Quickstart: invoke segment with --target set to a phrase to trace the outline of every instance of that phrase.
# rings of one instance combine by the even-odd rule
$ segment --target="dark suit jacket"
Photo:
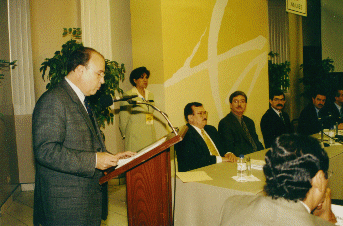
[[[100,225],[101,221],[102,207],[102,203],[107,206],[106,199],[103,203],[103,192],[107,192],[107,187],[99,185],[99,180],[102,175],[100,170],[95,169],[96,163],[96,152],[102,152],[106,151],[98,126],[94,127],[84,107],[76,94],[64,79],[57,87],[44,93],[38,101],[35,107],[33,115],[33,145],[36,164],[35,190],[34,205],[34,222],[37,226],[39,222],[43,225]]]
[[[306,135],[311,135],[317,133],[321,131],[322,126],[318,119],[316,111],[314,106],[311,102],[303,109],[300,115],[299,120],[299,124],[298,129],[299,133]],[[327,115],[326,109],[322,108],[319,112],[319,117],[323,118],[324,120],[323,127],[325,128],[329,128],[328,122],[325,118]]]
[[[289,117],[287,113],[286,112],[282,112],[282,113],[285,123],[282,120],[276,112],[271,108],[270,107],[262,117],[260,124],[265,146],[265,148],[270,148],[272,143],[275,139],[277,137],[283,134],[287,133],[291,133],[293,132]]]
[[[219,122],[218,131],[221,136],[223,141],[224,147],[227,151],[231,152],[237,156],[241,154],[248,154],[253,152],[253,148],[247,137],[245,132],[243,130],[241,125],[237,119],[231,111],[230,113]],[[249,118],[243,115],[243,119],[257,147],[257,150],[265,149],[261,143],[258,139],[258,135],[256,133],[255,125],[253,121]]]
[[[175,147],[177,155],[178,167],[179,172],[187,171],[202,167],[216,163],[216,156],[211,156],[208,148],[204,140],[201,135],[197,132],[193,126],[187,123],[188,130],[181,142],[177,143]],[[215,127],[209,125],[205,125],[204,129],[208,135],[209,135],[216,146],[221,156],[225,156],[226,152],[222,145],[219,135]]]
[[[343,122],[343,120],[340,115],[340,113],[338,109],[334,103],[326,103],[324,107],[325,112],[330,115],[331,115],[331,118],[328,119],[329,126],[332,127],[336,124],[337,121],[339,124]]]

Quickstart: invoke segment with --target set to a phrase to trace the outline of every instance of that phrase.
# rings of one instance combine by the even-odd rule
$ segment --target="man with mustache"
[[[208,113],[200,102],[191,102],[186,105],[184,111],[184,116],[187,123],[188,129],[182,141],[175,145],[177,156],[179,172],[183,172],[225,161],[228,162],[236,162],[236,156],[225,149],[216,128],[210,125],[207,125],[207,121]]]
[[[272,143],[275,139],[277,137],[283,134],[288,133],[293,133],[292,128],[289,117],[287,113],[282,111],[284,107],[285,102],[286,102],[284,93],[280,90],[271,90],[269,97],[270,107],[262,117],[260,124],[263,137],[265,146],[265,148],[270,148]]]
[[[231,152],[237,156],[241,154],[245,155],[254,152],[264,149],[262,144],[258,138],[253,120],[243,115],[245,111],[247,103],[247,97],[245,93],[241,91],[236,91],[230,95],[229,99],[230,103],[231,112],[219,122],[218,131],[221,136],[224,143],[225,149]]]
[[[326,122],[326,117],[327,119],[328,115],[325,109],[322,108],[324,107],[326,100],[326,94],[321,91],[316,91],[312,97],[312,103],[309,103],[302,111],[300,115],[299,120],[298,132],[305,135],[311,135],[320,132],[323,126],[322,124]],[[328,127],[325,124],[324,127]]]

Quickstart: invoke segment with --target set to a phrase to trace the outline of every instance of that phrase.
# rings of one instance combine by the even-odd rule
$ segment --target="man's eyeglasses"
[[[232,102],[236,104],[241,103],[242,104],[246,103],[246,100],[233,100]]]
[[[95,71],[90,67],[87,69],[91,69],[94,73],[98,75],[99,78],[104,78],[105,74],[104,72],[100,72],[100,73]]]
[[[202,116],[207,116],[208,114],[208,112],[206,111],[203,111],[195,113],[196,114]],[[192,114],[194,115],[194,113]]]

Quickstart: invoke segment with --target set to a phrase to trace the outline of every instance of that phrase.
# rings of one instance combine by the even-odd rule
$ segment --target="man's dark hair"
[[[67,63],[67,73],[68,73],[75,70],[77,66],[81,65],[86,66],[87,66],[90,59],[92,53],[96,53],[100,55],[104,58],[102,54],[92,48],[86,47],[80,47],[80,48],[71,53],[70,57]]]
[[[229,100],[231,104],[233,99],[233,98],[238,96],[241,95],[245,97],[246,102],[247,104],[247,98],[246,94],[242,91],[236,91],[230,95]]]
[[[194,113],[192,107],[193,106],[197,107],[204,106],[201,103],[197,102],[193,102],[189,103],[185,106],[184,111],[184,116],[186,121],[188,122],[188,115],[192,115]]]
[[[148,79],[150,75],[150,71],[145,67],[141,67],[134,69],[130,74],[130,83],[134,86],[136,86],[136,82],[135,84],[134,79],[136,80],[142,77],[144,73],[148,76],[147,77]]]
[[[343,92],[343,87],[338,87],[340,88],[336,88],[335,91],[335,97],[339,97],[340,96],[340,92],[338,91],[342,90]]]
[[[316,95],[321,95],[327,97],[327,93],[325,91],[321,90],[315,90],[314,92],[313,90],[312,98],[314,98],[314,99],[318,96]]]
[[[266,179],[266,183],[264,190],[268,196],[270,196],[274,199],[281,198],[296,201],[305,199],[308,192],[312,188],[311,181],[318,171],[321,170],[327,175],[327,171],[329,166],[329,159],[326,152],[321,147],[318,141],[314,138],[296,134],[284,134],[277,138],[272,145],[272,148],[266,153],[265,158],[266,163],[263,169]]]
[[[269,99],[272,100],[273,100],[275,96],[278,96],[283,95],[284,99],[285,97],[285,96],[283,92],[279,89],[274,89],[270,91],[269,95]]]

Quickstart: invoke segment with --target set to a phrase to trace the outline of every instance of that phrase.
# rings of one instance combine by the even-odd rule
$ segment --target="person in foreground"
[[[284,93],[280,90],[271,90],[269,95],[269,99],[270,107],[262,117],[260,124],[265,146],[265,148],[270,148],[272,143],[275,139],[277,137],[283,134],[288,133],[292,133],[293,131],[290,121],[290,119],[287,113],[283,111],[286,102]]]
[[[129,150],[135,152],[137,152],[156,141],[156,134],[154,124],[154,117],[153,115],[154,109],[150,106],[143,104],[130,104],[124,100],[121,104],[119,116],[119,125],[122,135],[125,139],[125,150]],[[146,67],[140,67],[133,70],[130,75],[130,82],[134,87],[123,95],[138,95],[138,97],[132,99],[133,101],[149,103],[154,105],[154,94],[147,89],[150,72]]]
[[[329,159],[326,152],[321,147],[317,140],[311,137],[294,134],[284,134],[277,138],[273,144],[271,149],[266,153],[265,159],[266,163],[263,169],[266,179],[266,184],[264,188],[266,196],[258,195],[251,195],[233,196],[227,199],[223,206],[221,214],[221,225],[228,225],[232,226],[241,225],[274,225],[297,225],[301,226],[308,225],[331,225],[337,221],[331,210],[331,203],[330,190],[327,186],[328,182],[328,175]]]
[[[186,105],[184,111],[185,120],[187,121],[188,130],[185,135],[183,140],[176,145],[176,149],[178,164],[178,170],[181,172],[187,171],[224,161],[231,162],[236,162],[236,156],[224,149],[218,133],[215,127],[207,124],[207,120],[208,114],[202,104],[197,102],[191,102]]]
[[[85,97],[95,94],[104,82],[105,61],[103,56],[92,48],[83,47],[73,52],[67,66],[68,74],[56,87],[45,92],[38,101],[33,112],[33,146],[36,163],[36,169],[34,199],[34,225],[101,225],[101,217],[107,218],[107,185],[100,185],[99,180],[103,174],[102,170],[115,166],[120,158],[124,158],[135,154],[131,152],[119,153],[115,155],[108,153],[102,139],[96,119],[91,110],[86,108]]]
[[[221,136],[224,143],[225,149],[230,151],[237,156],[252,153],[264,149],[263,144],[259,141],[255,126],[254,121],[248,117],[243,115],[246,109],[247,103],[247,97],[245,93],[241,91],[236,91],[229,96],[231,112],[220,121],[218,127],[218,131]]]

